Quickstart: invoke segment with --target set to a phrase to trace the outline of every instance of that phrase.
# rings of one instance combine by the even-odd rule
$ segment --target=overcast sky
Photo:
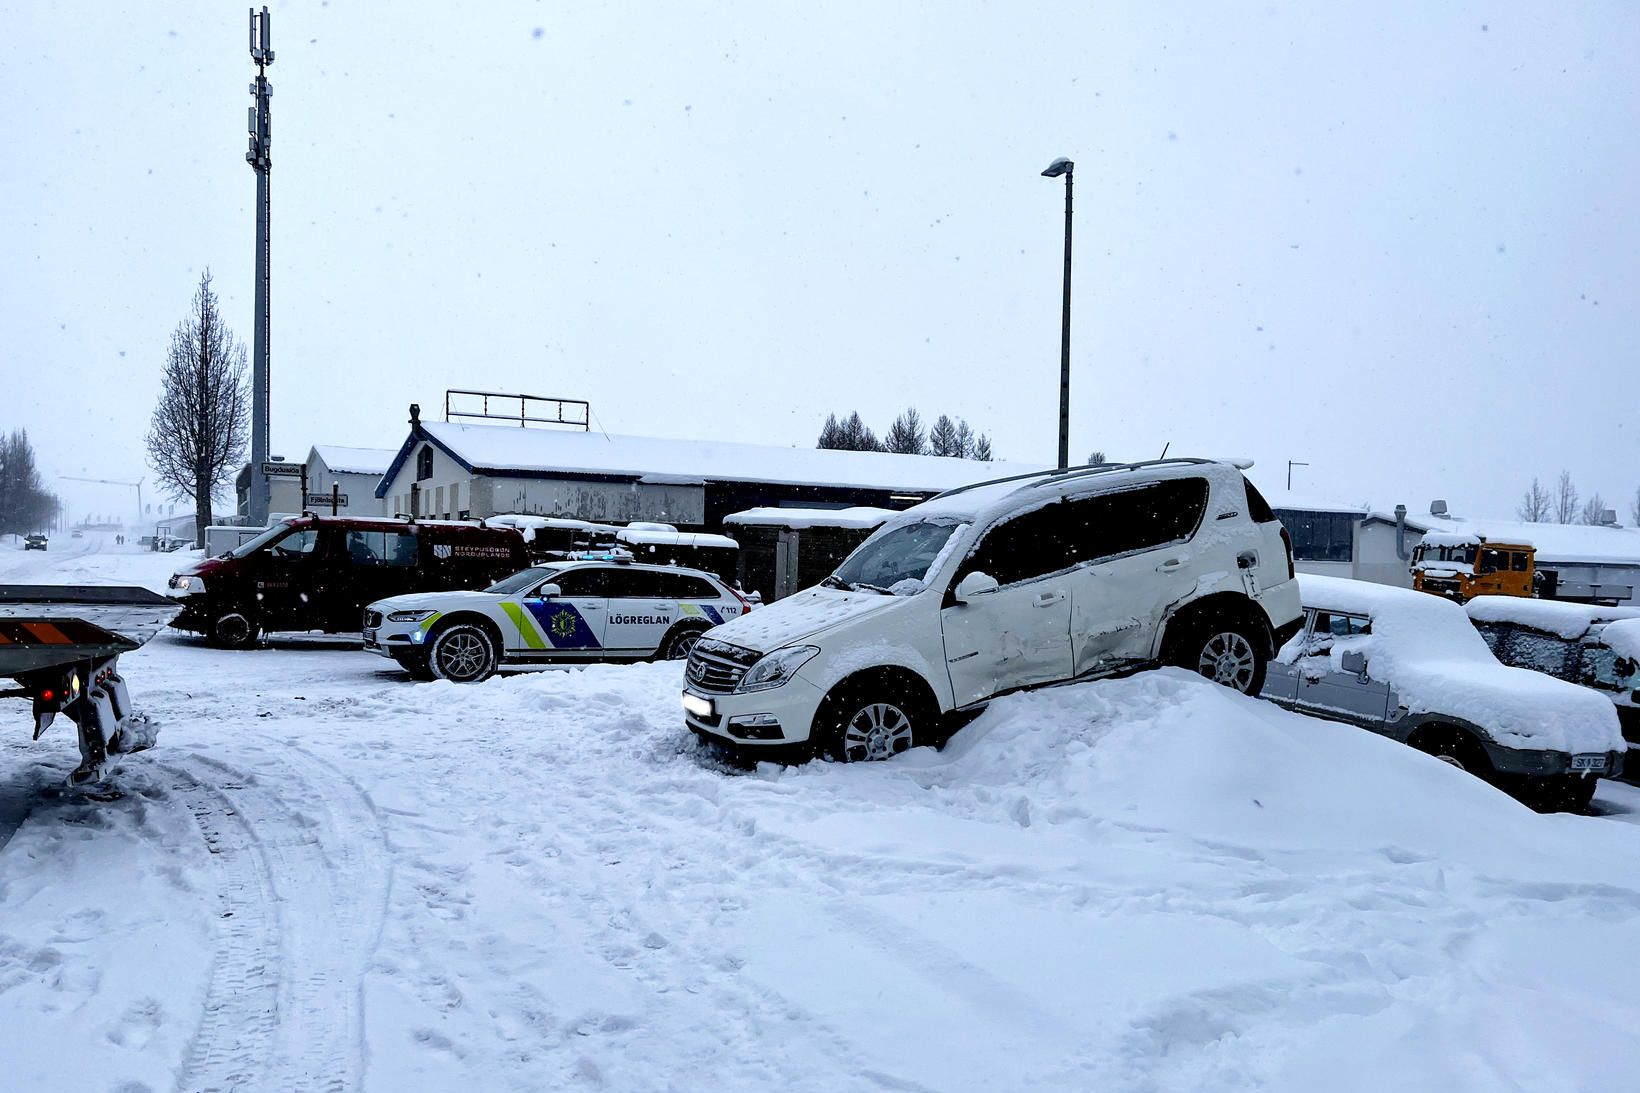
[[[1640,9],[1632,4],[863,4],[274,3],[272,448],[296,459],[314,443],[397,447],[411,400],[436,418],[447,386],[585,397],[606,431],[810,446],[827,411],[859,410],[880,431],[905,406],[966,417],[1006,458],[1051,462],[1056,446],[1063,185],[1037,174],[1057,155],[1077,161],[1071,453],[1251,455],[1261,484],[1280,486],[1292,458],[1295,488],[1320,498],[1508,516],[1529,479],[1570,469],[1585,496],[1599,489],[1625,521],[1640,478],[1640,142]],[[240,338],[252,339],[254,177],[244,158],[249,79],[245,6],[227,2],[112,6],[0,2],[1,325],[5,348],[0,428],[27,426],[48,472],[135,478],[167,339],[207,265]],[[76,508],[114,508],[127,493],[57,483]]]

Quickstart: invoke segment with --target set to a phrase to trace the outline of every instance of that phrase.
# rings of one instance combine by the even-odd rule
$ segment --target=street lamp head
[[[1041,172],[1043,177],[1057,177],[1074,171],[1074,163],[1067,158],[1061,157],[1052,162],[1047,169]]]

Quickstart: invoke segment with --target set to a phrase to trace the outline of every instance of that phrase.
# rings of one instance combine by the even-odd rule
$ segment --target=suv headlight
[[[743,692],[758,691],[778,687],[789,681],[801,667],[820,653],[820,648],[812,646],[795,646],[777,650],[766,655],[756,662],[743,679],[736,691]]]
[[[422,622],[437,612],[429,610],[414,610],[396,611],[389,613],[386,617],[387,621],[417,623]]]

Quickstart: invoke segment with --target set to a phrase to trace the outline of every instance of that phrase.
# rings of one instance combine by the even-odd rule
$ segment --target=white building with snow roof
[[[331,445],[314,445],[307,458],[307,479],[310,494],[331,495],[333,490],[347,500],[337,508],[337,515],[379,516],[392,514],[384,511],[384,503],[377,493],[377,488],[396,455],[393,449],[360,448]],[[330,506],[321,506],[316,509],[323,514],[330,514]]]
[[[840,508],[858,506],[902,509],[945,490],[1002,475],[1042,470],[1044,465],[977,461],[943,457],[761,445],[722,440],[688,440],[608,434],[598,431],[420,420],[416,410],[410,431],[375,490],[389,513],[480,518],[502,513],[529,513],[611,523],[664,522],[686,531],[721,531],[724,516],[756,507]]]

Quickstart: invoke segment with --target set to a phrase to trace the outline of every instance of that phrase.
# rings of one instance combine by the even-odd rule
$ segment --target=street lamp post
[[[1287,491],[1291,491],[1292,468],[1296,466],[1307,467],[1311,464],[1306,462],[1287,460]]]
[[[1065,181],[1065,223],[1061,355],[1058,467],[1063,470],[1069,465],[1069,402],[1070,368],[1071,271],[1072,263],[1072,207],[1074,162],[1061,156],[1040,174],[1044,177],[1058,177],[1063,174]]]

